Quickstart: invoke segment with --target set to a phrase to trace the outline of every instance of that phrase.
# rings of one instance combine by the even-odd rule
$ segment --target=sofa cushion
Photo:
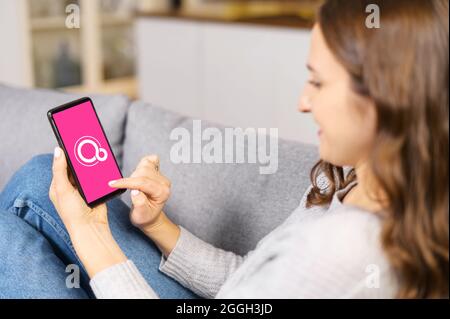
[[[81,97],[81,95],[41,89],[34,90],[9,87],[0,84],[0,117],[2,121],[0,128],[0,190],[4,187],[5,183],[18,168],[36,154],[52,152],[57,143],[47,118],[47,113],[49,109]],[[90,95],[93,101],[112,148],[118,159],[121,164],[124,127],[129,100],[123,95]]]
[[[275,174],[260,175],[258,160],[256,164],[227,164],[185,163],[175,164],[170,159],[171,148],[177,142],[170,139],[170,132],[177,127],[184,127],[192,134],[194,120],[139,101],[131,105],[128,113],[124,146],[123,167],[124,174],[128,176],[134,169],[142,157],[149,154],[159,154],[161,163],[161,170],[172,182],[171,196],[165,208],[166,214],[175,222],[180,224],[204,240],[221,248],[243,254],[254,248],[258,241],[283,221],[297,207],[304,192],[309,185],[309,171],[318,159],[317,147],[279,139],[278,169]],[[217,127],[223,132],[224,126],[202,121],[201,125],[203,129],[207,127]],[[123,195],[124,201],[130,204],[130,196],[128,192]]]

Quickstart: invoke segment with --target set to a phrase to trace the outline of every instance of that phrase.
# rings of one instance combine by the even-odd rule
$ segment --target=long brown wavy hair
[[[449,180],[448,172],[449,138],[449,13],[448,0],[330,0],[325,2],[318,12],[318,21],[328,46],[338,60],[350,74],[354,91],[374,101],[376,107],[377,121],[376,137],[369,164],[378,186],[383,190],[387,200],[384,206],[387,217],[383,219],[381,239],[384,250],[395,272],[400,284],[397,298],[449,298],[449,208],[448,204]],[[344,169],[321,160],[311,169],[311,180],[313,187],[307,198],[307,206],[329,204],[335,191],[343,188],[357,178],[354,169],[344,175]],[[380,10],[380,28],[368,28],[365,23],[368,15],[365,10],[368,4],[377,4]],[[321,174],[328,178],[329,186],[322,190],[316,181]]]

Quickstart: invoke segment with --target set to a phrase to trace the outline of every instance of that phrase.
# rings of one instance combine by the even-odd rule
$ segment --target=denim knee
[[[52,164],[53,158],[51,154],[44,154],[35,156],[20,168],[11,178],[0,195],[0,208],[7,209],[13,206],[16,199],[20,197],[32,198],[34,200],[38,202],[43,202],[47,203],[49,201],[48,194],[52,176]]]

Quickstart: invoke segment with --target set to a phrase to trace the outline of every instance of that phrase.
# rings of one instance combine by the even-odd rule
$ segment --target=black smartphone
[[[88,206],[93,207],[110,199],[126,191],[125,190],[113,188],[108,185],[109,181],[119,179],[123,177],[121,171],[99,119],[91,98],[85,97],[51,109],[47,112],[47,115],[60,147],[62,148],[66,156],[68,166],[79,191]]]

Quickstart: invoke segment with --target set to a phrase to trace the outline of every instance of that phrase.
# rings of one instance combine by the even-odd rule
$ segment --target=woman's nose
[[[310,96],[311,90],[307,84],[303,87],[303,88],[301,96],[299,101],[298,110],[300,112],[306,113],[311,112],[311,100]]]
[[[299,105],[298,109],[300,113],[301,112],[306,113],[311,112],[311,100],[309,96],[305,94],[304,93],[300,99]]]

